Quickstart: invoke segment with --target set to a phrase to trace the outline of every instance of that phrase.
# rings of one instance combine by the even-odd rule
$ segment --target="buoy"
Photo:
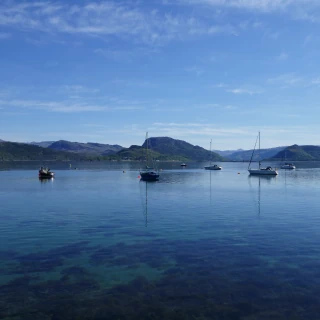
[[[141,178],[140,174],[138,177],[139,178]]]

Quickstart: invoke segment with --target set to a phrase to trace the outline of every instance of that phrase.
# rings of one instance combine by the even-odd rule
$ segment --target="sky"
[[[151,137],[169,136],[209,149],[211,138],[213,150],[253,149],[258,131],[261,131],[261,148],[292,145],[320,144],[320,107],[320,58],[320,0],[192,0],[28,1],[0,0],[0,139],[21,142],[62,140],[116,144],[127,147],[133,144],[140,145],[144,142],[146,133]]]

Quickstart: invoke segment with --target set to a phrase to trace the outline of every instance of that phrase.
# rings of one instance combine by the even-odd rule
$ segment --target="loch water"
[[[0,167],[0,319],[10,320],[123,319],[190,319],[245,320],[320,319],[320,162],[296,163],[297,169],[289,171],[280,169],[277,177],[248,176],[247,163],[220,163],[224,169],[220,171],[207,171],[202,168],[208,163],[191,163],[183,170],[178,163],[159,163],[161,174],[159,182],[144,182],[139,180],[139,163],[115,162],[71,163],[55,162],[48,164],[57,176],[52,180],[38,180],[37,173],[40,164],[35,162],[1,162]]]

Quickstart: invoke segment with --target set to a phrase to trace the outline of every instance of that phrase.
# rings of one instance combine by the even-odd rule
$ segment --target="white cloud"
[[[69,93],[75,94],[79,94],[96,93],[100,91],[98,88],[91,88],[81,85],[64,85],[63,87],[62,85],[62,90]]]
[[[267,81],[269,84],[280,85],[283,87],[290,87],[294,86],[303,85],[305,84],[305,80],[301,77],[298,76],[294,73],[290,73],[286,74],[283,74],[273,78],[269,78]]]
[[[28,2],[20,3],[16,1],[4,2],[0,4],[0,25],[26,31],[30,31],[37,30],[42,32],[74,34],[82,34],[101,37],[116,36],[124,37],[132,41],[133,37],[143,43],[151,45],[158,44],[169,41],[173,39],[180,39],[187,36],[192,36],[200,34],[214,35],[219,33],[232,34],[237,34],[235,28],[231,25],[212,25],[212,20],[209,22],[191,15],[185,16],[156,10],[139,5],[139,2],[126,2],[108,1],[93,3],[80,3],[76,5],[72,5],[65,2],[56,3],[52,2]]]
[[[312,80],[311,81],[311,85],[314,85],[319,86],[320,84],[320,78],[318,78],[320,77],[316,78]]]
[[[230,93],[237,94],[247,94],[251,95],[263,93],[262,92],[261,90],[254,90],[242,88],[236,88],[234,89],[228,89],[225,91]]]
[[[223,88],[227,87],[227,85],[223,83],[219,83],[212,86],[214,88]]]
[[[3,39],[7,39],[11,37],[11,34],[10,33],[0,32],[0,40]]]
[[[307,9],[311,10],[313,8],[319,8],[319,4],[318,0],[180,0],[180,3],[196,5],[203,5],[215,7],[226,8],[231,8],[247,10],[260,12],[264,13],[277,12],[285,12],[289,11],[293,9],[300,9],[300,15],[304,12],[306,12],[301,9],[307,10]]]
[[[39,110],[43,110],[49,112],[73,113],[84,112],[90,112],[113,111],[117,111],[121,110],[123,111],[128,110],[126,111],[139,110],[144,108],[140,106],[129,105],[125,106],[99,105],[84,103],[77,103],[66,101],[59,102],[55,101],[48,101],[26,100],[0,100],[0,106],[8,107],[25,108]]]
[[[281,61],[289,59],[288,58],[288,54],[284,52],[281,53],[281,54],[277,56],[277,60],[281,60]]]
[[[185,68],[185,72],[186,71],[190,73],[192,73],[198,76],[199,76],[204,73],[204,70],[200,67],[195,66],[192,66]]]

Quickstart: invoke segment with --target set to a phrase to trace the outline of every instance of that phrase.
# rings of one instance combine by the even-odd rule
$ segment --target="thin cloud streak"
[[[315,10],[320,8],[319,0],[179,0],[180,3],[192,5],[197,6],[205,6],[215,8],[225,8],[241,10],[253,11],[259,13],[268,14],[272,13],[281,14],[285,13],[291,15],[295,19],[307,20],[311,22],[320,21],[315,13]]]
[[[240,88],[237,88],[233,89],[229,89],[225,91],[230,93],[237,94],[247,94],[251,95],[258,94],[262,93],[262,91],[257,91],[251,90]]]
[[[143,109],[143,107],[137,106],[111,106],[95,105],[75,103],[61,102],[34,101],[32,100],[9,100],[11,101],[0,100],[0,105],[7,107],[13,107],[33,109],[39,110],[43,110],[49,112],[73,113],[84,112],[92,112],[111,111],[115,111],[119,110],[126,111],[124,110],[130,111]]]
[[[114,36],[125,37],[130,40],[134,39],[149,45],[162,44],[172,40],[201,35],[210,35],[223,34],[238,35],[237,28],[232,25],[212,24],[212,21],[204,21],[191,15],[186,16],[144,8],[138,4],[129,2],[121,3],[114,1],[107,1],[95,3],[71,5],[65,3],[43,2],[20,3],[16,1],[11,1],[0,4],[0,26],[15,28],[24,32],[29,31],[38,31],[50,33],[81,34],[91,36],[104,36],[102,37]],[[96,49],[98,53],[112,55],[112,51],[108,52],[98,51],[102,49]]]

